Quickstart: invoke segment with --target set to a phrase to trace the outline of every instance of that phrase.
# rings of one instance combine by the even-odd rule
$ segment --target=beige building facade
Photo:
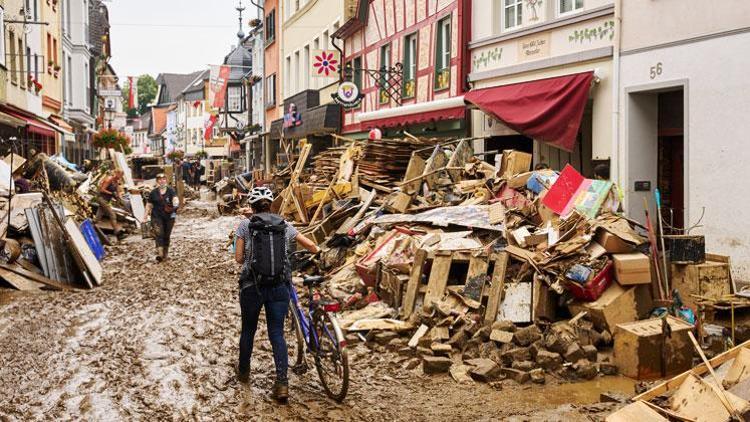
[[[607,162],[612,156],[614,79],[612,64],[618,28],[615,17],[615,3],[611,0],[548,0],[544,1],[524,0],[473,0],[471,10],[472,15],[469,82],[473,90],[527,83],[585,72],[594,72],[594,78],[574,149],[566,151],[542,142],[537,142],[510,129],[491,116],[475,109],[471,114],[473,135],[490,137],[487,141],[476,143],[475,149],[498,150],[512,148],[533,153],[535,162],[543,162],[559,170],[567,163],[571,163],[586,176],[591,176],[595,162]]]

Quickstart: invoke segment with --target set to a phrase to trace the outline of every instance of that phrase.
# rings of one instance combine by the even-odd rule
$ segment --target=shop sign
[[[518,53],[519,61],[526,61],[539,59],[549,57],[550,55],[550,33],[545,33],[540,35],[536,35],[532,37],[525,38],[518,41]]]
[[[359,88],[356,84],[350,81],[345,81],[340,84],[336,92],[331,95],[335,102],[346,108],[351,108],[359,106],[363,97],[360,93]]]

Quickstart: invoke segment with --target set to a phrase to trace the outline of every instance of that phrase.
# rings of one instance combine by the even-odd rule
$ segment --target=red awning
[[[397,116],[380,119],[365,121],[362,122],[362,127],[366,129],[379,128],[385,128],[414,125],[428,123],[435,121],[440,121],[460,119],[465,118],[466,106],[459,106],[450,108]]]
[[[12,116],[22,120],[26,123],[27,131],[44,137],[48,137],[55,138],[55,130],[41,121],[31,116],[26,115],[17,111],[10,109],[4,108],[3,111]]]
[[[588,98],[594,72],[576,74],[471,91],[465,94],[465,101],[474,105],[486,113],[505,123],[509,127],[525,135],[568,151],[574,150],[577,135]]]

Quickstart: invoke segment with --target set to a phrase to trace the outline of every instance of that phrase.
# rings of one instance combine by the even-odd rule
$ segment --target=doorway
[[[668,85],[626,89],[627,103],[625,126],[626,136],[624,160],[627,176],[624,180],[627,186],[621,186],[627,193],[626,208],[630,217],[643,221],[645,216],[644,209],[644,199],[653,223],[656,224],[656,204],[654,192],[658,187],[662,198],[662,217],[666,234],[685,228],[687,216],[687,181],[685,177],[687,165],[686,158],[687,145],[686,116],[686,81],[677,85],[673,82]]]
[[[685,210],[684,195],[684,93],[681,89],[676,91],[666,92],[658,94],[658,142],[657,183],[662,199],[662,211],[663,221],[666,225],[665,229],[671,228],[679,230],[684,229],[684,216]]]

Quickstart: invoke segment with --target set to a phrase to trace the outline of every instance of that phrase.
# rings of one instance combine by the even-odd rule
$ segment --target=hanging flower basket
[[[108,149],[111,148],[117,151],[125,151],[126,154],[130,153],[130,138],[126,135],[114,129],[102,129],[93,136],[93,145],[97,148],[104,148]]]
[[[261,20],[256,18],[257,19],[253,19],[249,22],[249,26],[254,28],[260,26],[261,22]]]
[[[208,155],[206,151],[205,150],[201,150],[195,154],[198,159],[204,159],[208,157]]]
[[[185,155],[184,151],[183,151],[179,149],[175,149],[175,150],[170,151],[166,154],[166,158],[167,158],[172,161],[182,160],[183,159]]]

